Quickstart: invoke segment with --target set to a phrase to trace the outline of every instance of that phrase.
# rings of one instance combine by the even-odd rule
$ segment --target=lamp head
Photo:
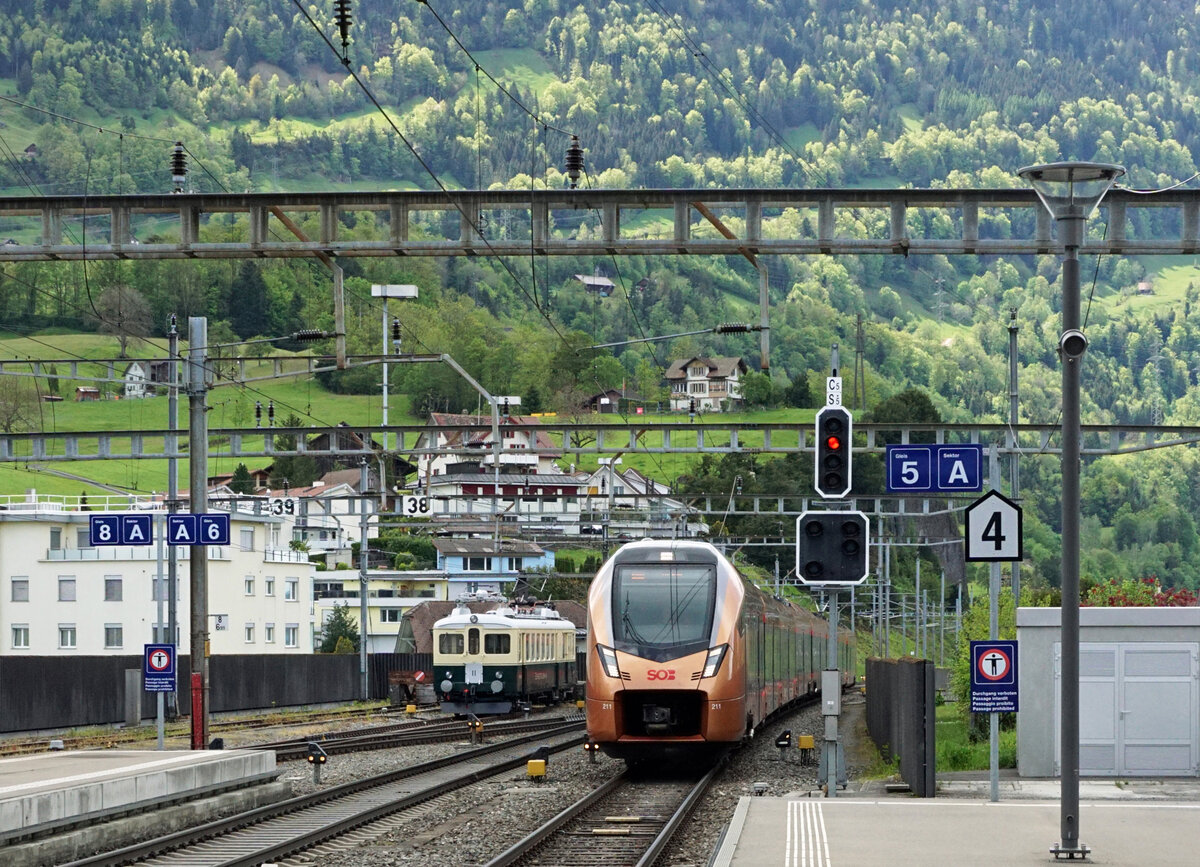
[[[1124,167],[1113,164],[1082,162],[1058,162],[1025,167],[1018,170],[1019,176],[1029,182],[1052,217],[1057,220],[1071,217],[1085,219],[1089,217],[1116,180],[1125,174]]]

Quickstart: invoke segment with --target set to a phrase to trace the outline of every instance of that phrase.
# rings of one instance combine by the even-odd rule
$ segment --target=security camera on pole
[[[837,605],[838,590],[843,586],[853,587],[867,579],[869,558],[869,521],[864,513],[854,510],[821,509],[802,513],[796,521],[796,575],[803,584],[823,589],[827,595],[829,616],[826,669],[822,673],[822,705],[825,722],[825,740],[818,779],[823,779],[826,797],[835,797],[839,785],[845,783],[844,759],[837,729],[841,691],[838,664]],[[814,455],[814,488],[827,504],[847,497],[852,487],[852,414],[841,403],[842,389],[836,343],[832,351],[832,373],[827,382],[827,403],[816,415]]]

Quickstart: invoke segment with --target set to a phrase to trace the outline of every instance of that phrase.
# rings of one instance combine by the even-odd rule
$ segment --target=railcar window
[[[510,651],[510,635],[506,634],[486,634],[484,637],[484,650],[485,654],[508,654]]]
[[[479,654],[479,644],[480,632],[478,628],[472,628],[468,630],[468,653],[474,655]]]
[[[707,648],[711,634],[716,591],[716,571],[713,565],[700,563],[618,564],[613,583],[613,627],[615,643],[619,649],[646,654],[661,661]]]
[[[462,634],[450,633],[443,633],[439,635],[439,652],[447,655],[463,653],[464,642]]]

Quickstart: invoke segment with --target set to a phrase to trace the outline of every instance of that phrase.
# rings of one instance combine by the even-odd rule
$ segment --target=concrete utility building
[[[1200,776],[1200,607],[1084,608],[1080,612],[1080,774],[1088,776]],[[1019,714],[1018,719],[1018,772],[1023,776],[1048,777],[1060,775],[1060,749],[1061,608],[1019,608],[1017,612]]]

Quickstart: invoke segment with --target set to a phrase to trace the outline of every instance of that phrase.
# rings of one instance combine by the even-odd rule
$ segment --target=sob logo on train
[[[675,670],[671,669],[650,669],[647,673],[648,680],[675,680]]]

